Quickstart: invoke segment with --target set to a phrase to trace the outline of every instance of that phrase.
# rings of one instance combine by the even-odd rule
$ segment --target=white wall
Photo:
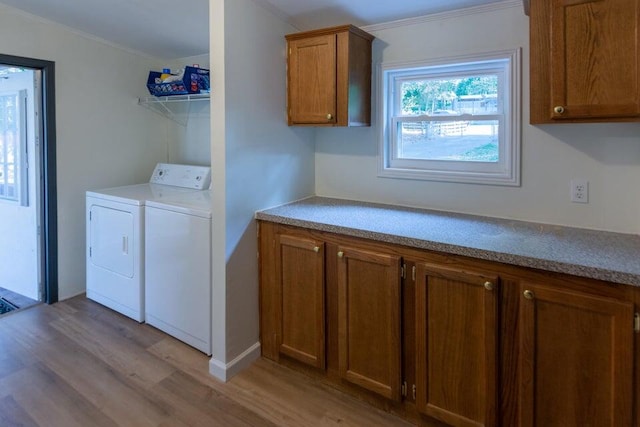
[[[86,190],[143,182],[147,181],[156,163],[167,160],[167,121],[137,104],[137,97],[146,95],[145,85],[149,69],[157,69],[161,64],[141,56],[74,33],[63,27],[25,14],[4,6],[0,6],[0,53],[56,61],[57,169],[58,223],[58,256],[59,298],[64,299],[83,292],[85,288],[85,242],[84,199]]]
[[[377,177],[378,126],[364,129],[318,129],[316,143],[316,191],[318,195],[472,213],[484,215],[631,233],[640,233],[640,191],[635,187],[640,181],[640,124],[574,124],[535,126],[529,125],[529,21],[523,12],[521,2],[507,2],[503,8],[470,15],[458,12],[436,19],[425,19],[421,23],[394,27],[372,26],[368,29],[377,37],[374,43],[374,70],[381,62],[392,62],[435,58],[523,47],[523,124],[522,147],[522,187],[511,188],[495,186],[404,180]],[[569,199],[569,180],[582,177],[590,182],[589,205],[571,203]],[[378,81],[374,79],[374,122],[378,121],[377,108]]]
[[[184,105],[184,115],[181,111],[181,116],[187,119],[186,125],[173,124],[169,128],[169,162],[174,163],[194,164],[199,165],[210,166],[211,162],[210,131],[210,102],[204,101],[198,101],[189,103]],[[209,69],[209,54],[199,56],[183,58],[175,62],[172,68],[177,69],[182,68],[187,65],[197,64],[202,68]]]
[[[314,156],[313,129],[289,128],[285,121],[286,98],[286,61],[284,35],[295,30],[251,0],[224,0],[210,3],[212,90],[212,162],[214,181],[213,272],[214,340],[211,373],[223,379],[225,370],[233,370],[229,363],[245,351],[258,348],[259,330],[257,243],[254,216],[256,210],[281,204],[314,194]]]
[[[34,72],[29,70],[24,72],[9,75],[7,79],[0,79],[0,93],[25,90],[27,98],[26,131],[26,138],[28,156],[27,161],[29,165],[27,180],[24,184],[28,186],[28,203],[25,207],[15,203],[0,201],[0,234],[1,238],[0,251],[0,286],[33,299],[38,299],[38,269],[39,261],[37,228],[39,203],[37,199],[36,184],[36,161],[34,107]]]

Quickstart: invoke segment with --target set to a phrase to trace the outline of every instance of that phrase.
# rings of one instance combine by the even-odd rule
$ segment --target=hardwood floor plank
[[[118,334],[116,330],[103,323],[89,317],[84,316],[83,318],[73,317],[74,318],[56,320],[51,323],[53,327],[68,338],[72,340],[79,346],[117,371],[122,373],[132,379],[139,381],[140,385],[145,388],[150,388],[175,371],[174,367],[152,355],[126,336]]]
[[[154,391],[164,390],[175,406],[185,409],[189,412],[202,414],[198,418],[212,420],[202,425],[211,425],[212,421],[228,426],[243,426],[270,427],[275,425],[271,422],[237,403],[223,394],[202,383],[186,373],[176,372],[169,377],[163,380]],[[190,425],[197,425],[192,421]]]
[[[215,378],[203,374],[208,368],[205,360],[198,356],[202,353],[192,351],[179,343],[168,339],[153,346],[149,350],[197,378],[206,384],[279,426],[314,426],[335,425],[374,426],[410,426],[411,424],[393,415],[383,412],[339,391],[320,383],[298,372],[264,359],[257,360],[250,368],[234,377],[227,383],[218,382]]]
[[[11,395],[10,395],[0,399],[0,425],[4,427],[38,427],[38,425],[28,414],[15,400]]]
[[[145,324],[141,324],[123,315],[85,298],[75,298],[68,301],[68,304],[76,309],[78,313],[73,317],[81,321],[88,319],[92,319],[110,328],[117,333],[134,342],[141,347],[147,348],[166,338],[166,334],[151,326]],[[59,306],[62,304],[57,304],[54,306]],[[65,301],[65,306],[67,305],[67,301]]]
[[[77,391],[102,411],[114,419],[119,425],[132,427],[158,425],[170,417],[171,413],[164,402],[151,401],[141,387],[136,388],[131,379],[127,375],[117,371],[79,346],[75,342],[60,333],[55,342],[45,341],[39,344],[29,343],[38,347],[38,354],[34,356],[50,369],[63,378]]]
[[[56,426],[79,427],[93,426],[98,427],[117,427],[116,423],[98,409],[53,372],[43,365],[38,363],[20,371],[3,382],[1,386],[12,390],[12,395],[23,408],[28,408],[29,414],[38,425],[45,426]],[[73,412],[67,409],[73,407]]]
[[[4,377],[22,369],[26,366],[29,360],[26,352],[21,352],[16,346],[13,340],[9,337],[0,333],[0,379],[4,378]]]
[[[6,349],[0,356],[0,426],[83,427],[208,426],[243,427],[348,425],[353,426],[408,426],[406,422],[289,368],[261,359],[227,383],[222,383],[209,374],[209,358],[202,353],[151,327],[137,323],[81,296],[52,305],[39,305],[0,319],[0,348]]]
[[[280,418],[274,421],[279,425],[328,425],[407,426],[412,425],[397,417],[374,408],[352,396],[343,393],[302,374],[265,359],[259,359],[251,368],[235,377],[231,382],[240,395],[251,395],[251,401],[245,401],[245,405],[258,404],[263,411],[273,414],[279,413]]]

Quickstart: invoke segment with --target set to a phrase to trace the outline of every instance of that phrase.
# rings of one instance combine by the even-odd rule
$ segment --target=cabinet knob
[[[487,290],[492,291],[494,288],[494,286],[492,282],[488,281],[487,280],[484,284],[484,288]]]
[[[313,248],[314,252],[318,253],[320,249],[319,246],[316,246]]]
[[[331,113],[328,113],[326,116],[327,120],[332,120],[333,117]]]
[[[341,258],[344,256],[344,252],[340,251],[337,253],[337,255],[340,259]]]
[[[563,114],[565,110],[564,107],[560,106],[556,106],[555,108],[554,106],[554,112],[557,114]]]
[[[523,293],[524,297],[529,300],[533,300],[535,297],[535,295],[533,291],[529,290],[525,290]]]

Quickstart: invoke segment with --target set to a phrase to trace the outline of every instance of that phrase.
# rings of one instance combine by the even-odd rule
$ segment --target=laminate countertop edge
[[[282,224],[415,248],[429,250],[519,266],[567,274],[621,284],[640,286],[640,235],[626,234],[464,214],[320,197],[311,197],[296,202],[256,212],[255,219]]]

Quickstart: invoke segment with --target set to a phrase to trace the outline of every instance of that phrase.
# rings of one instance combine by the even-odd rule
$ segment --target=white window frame
[[[28,178],[27,125],[26,109],[27,101],[27,90],[19,90],[13,91],[0,92],[0,96],[14,96],[17,102],[16,104],[18,124],[17,135],[17,141],[14,166],[15,168],[15,197],[10,197],[0,194],[0,203],[16,204],[24,207],[28,206]],[[0,170],[5,173],[6,158],[4,163],[0,163]]]
[[[511,50],[422,61],[384,63],[379,66],[378,98],[380,131],[378,176],[392,178],[513,186],[520,186],[521,119],[521,48]],[[397,128],[403,122],[434,121],[458,121],[460,120],[497,120],[499,124],[498,140],[499,154],[499,162],[408,159],[398,157]],[[400,111],[400,87],[402,82],[420,79],[445,78],[468,74],[478,75],[489,74],[498,74],[498,114],[451,116],[416,116],[402,115]]]

